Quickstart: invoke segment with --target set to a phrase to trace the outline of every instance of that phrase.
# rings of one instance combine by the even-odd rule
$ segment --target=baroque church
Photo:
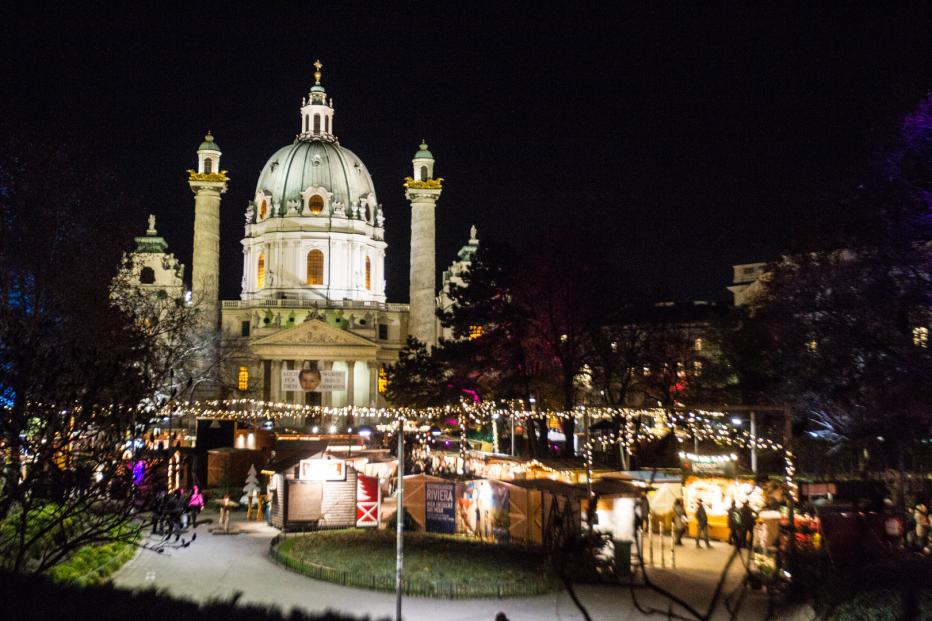
[[[409,334],[433,347],[441,331],[435,311],[438,304],[449,304],[444,292],[436,292],[435,245],[435,208],[442,191],[442,179],[434,177],[434,158],[423,141],[412,159],[412,174],[404,182],[405,195],[411,206],[410,283],[409,304],[387,302],[385,289],[386,217],[365,164],[354,152],[340,144],[335,132],[333,103],[321,83],[321,63],[315,65],[314,83],[299,109],[299,130],[293,142],[274,152],[259,173],[254,196],[246,206],[242,250],[242,274],[240,299],[219,300],[220,246],[220,204],[230,179],[221,167],[221,149],[209,132],[197,151],[197,169],[188,171],[195,207],[191,299],[202,308],[209,329],[221,330],[223,347],[236,350],[234,365],[223,365],[219,385],[233,388],[221,396],[253,398],[271,402],[329,406],[375,407],[384,405],[385,366],[394,363]],[[168,286],[180,291],[184,267],[170,254],[151,217],[146,236],[136,238],[135,262],[141,286]],[[478,244],[474,227],[469,241],[442,280],[445,288],[453,275],[461,273]],[[306,385],[304,374],[317,379]]]

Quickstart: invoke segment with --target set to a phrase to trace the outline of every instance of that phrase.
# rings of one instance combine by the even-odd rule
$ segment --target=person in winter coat
[[[753,529],[756,521],[756,517],[748,502],[744,502],[740,510],[740,529],[739,534],[741,541],[741,545],[746,545],[750,548],[753,544]]]
[[[924,504],[917,504],[914,514],[915,526],[915,539],[914,544],[916,548],[921,550],[925,547],[927,543],[930,523],[927,509]]]
[[[740,523],[740,519],[741,519],[738,508],[733,499],[727,514],[727,521],[729,532],[729,536],[728,543],[740,548],[741,544],[739,537]]]
[[[673,525],[675,546],[676,545],[682,546],[682,538],[687,529],[688,523],[688,518],[681,498],[677,498],[674,502],[673,510],[674,514],[673,519]]]
[[[199,490],[199,486],[195,484],[192,488],[191,494],[187,504],[187,508],[190,517],[189,522],[193,529],[196,525],[198,516],[200,512],[205,506],[205,502],[203,496]]]
[[[708,522],[708,516],[702,500],[698,500],[698,505],[696,513],[697,524],[696,541],[696,547],[700,548],[700,538],[704,538],[707,548],[712,548],[709,541]]]

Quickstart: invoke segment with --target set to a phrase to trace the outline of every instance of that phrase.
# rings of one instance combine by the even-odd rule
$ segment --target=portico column
[[[272,402],[276,402],[281,401],[281,380],[282,360],[273,360],[271,364],[271,389],[270,393]]]
[[[324,407],[331,407],[333,402],[331,392],[321,392],[321,405]],[[318,361],[318,368],[322,370],[332,370],[332,361]]]
[[[378,379],[380,364],[376,361],[368,361],[369,373],[369,407],[378,407]]]
[[[346,384],[347,392],[347,405],[358,405],[355,403],[354,386],[354,380],[356,360],[347,360],[347,386]]]

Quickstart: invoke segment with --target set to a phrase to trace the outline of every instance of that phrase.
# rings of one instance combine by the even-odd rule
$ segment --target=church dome
[[[290,200],[301,200],[301,193],[310,186],[322,186],[332,193],[332,201],[339,201],[344,205],[353,204],[370,194],[375,195],[373,183],[368,170],[356,154],[335,142],[313,139],[300,139],[291,145],[279,149],[267,162],[259,176],[256,193],[264,192],[271,193],[273,203],[285,204]]]

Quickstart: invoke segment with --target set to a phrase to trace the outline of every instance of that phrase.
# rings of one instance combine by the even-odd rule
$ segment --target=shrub
[[[406,508],[404,511],[404,523],[403,527],[404,531],[412,532],[417,530],[417,523],[407,510]],[[388,522],[388,529],[393,531],[397,529],[397,510],[390,518]]]

